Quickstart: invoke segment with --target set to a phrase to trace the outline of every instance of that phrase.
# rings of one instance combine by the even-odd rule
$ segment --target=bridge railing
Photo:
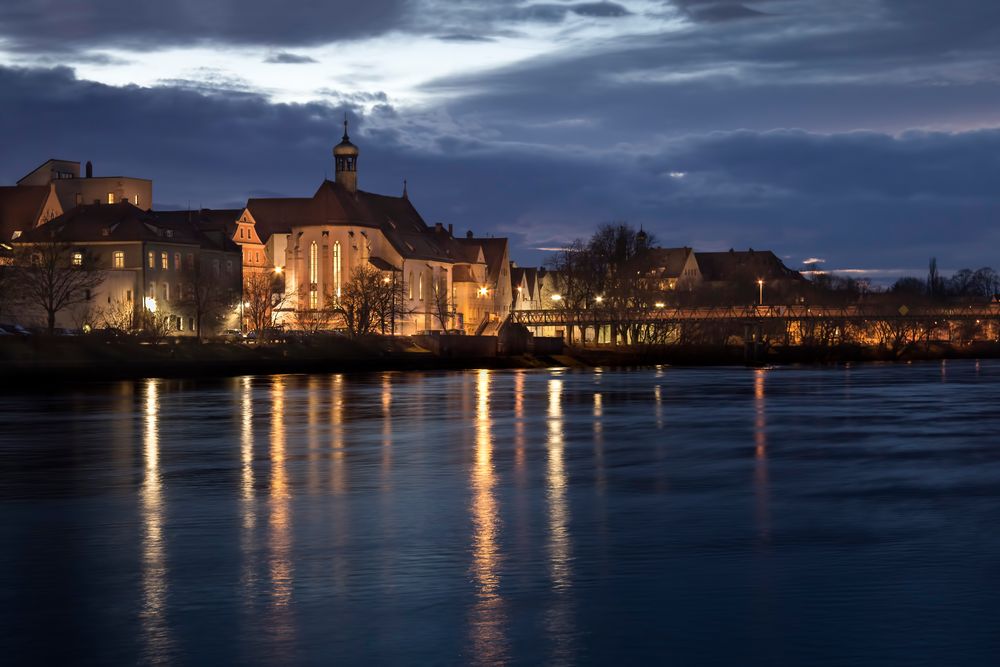
[[[622,311],[599,308],[580,310],[558,309],[512,311],[511,320],[529,326],[591,326],[616,322],[679,322],[736,321],[753,322],[787,320],[892,320],[902,319],[923,320],[1000,320],[1000,304],[985,304],[944,306],[917,306],[878,304],[860,304],[845,306],[771,305],[696,307],[670,307],[626,310]]]

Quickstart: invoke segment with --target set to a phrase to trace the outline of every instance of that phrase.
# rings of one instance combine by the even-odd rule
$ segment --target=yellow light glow
[[[559,294],[553,294],[551,297],[552,300],[557,302],[561,300],[562,296]]]
[[[600,304],[601,303],[603,302],[603,297],[601,296],[596,296],[595,299],[596,303]]]
[[[274,269],[274,273],[279,274],[281,274],[283,271],[283,267],[281,266],[275,266]]]
[[[478,296],[483,297],[487,296],[488,292],[488,288],[486,287],[480,287],[478,291]]]
[[[661,309],[665,307],[665,303],[661,302],[656,302],[655,305],[656,308]]]
[[[144,303],[145,307],[149,312],[154,313],[156,312],[157,308],[156,300],[152,297],[144,297]]]

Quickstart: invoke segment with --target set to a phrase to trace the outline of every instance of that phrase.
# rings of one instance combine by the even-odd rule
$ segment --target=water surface
[[[839,368],[488,371],[256,377],[209,381],[148,380],[0,395],[0,642],[6,663],[61,664],[111,663],[412,664],[987,665],[1000,663],[1000,362],[980,362]]]

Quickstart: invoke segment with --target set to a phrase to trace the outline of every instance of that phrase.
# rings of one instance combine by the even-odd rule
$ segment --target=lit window
[[[423,272],[418,273],[418,299],[423,301],[424,297],[423,273]]]
[[[115,197],[113,192],[109,192],[108,194],[107,192],[107,203],[110,204],[114,204],[115,202]]]
[[[334,282],[335,292],[338,300],[341,296],[342,266],[341,261],[341,245],[339,241],[334,243],[333,254],[333,260]]]
[[[407,284],[408,290],[408,299],[412,301],[414,297],[413,290],[413,272],[411,271],[409,275],[409,280]]]
[[[314,286],[318,281],[318,247],[316,242],[312,242],[310,248],[310,264],[309,269],[310,281]]]
[[[119,269],[124,268],[124,264],[125,260],[123,251],[114,251],[113,256],[113,268]]]
[[[310,290],[310,309],[314,310],[318,308],[318,290],[314,288]]]
[[[161,252],[161,265],[162,269],[167,270],[169,269],[169,256],[167,252]]]
[[[149,268],[155,268],[155,256],[153,252],[148,252],[148,264]]]
[[[81,267],[83,263],[83,256],[81,252],[74,252],[72,255],[72,265],[76,267]]]
[[[139,195],[137,194],[135,194],[133,200],[134,198],[134,205],[138,207],[139,205]]]
[[[174,266],[175,270],[180,270],[181,268],[181,253],[177,252],[174,255]]]

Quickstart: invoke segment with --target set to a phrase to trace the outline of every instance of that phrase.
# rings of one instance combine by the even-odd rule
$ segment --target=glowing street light
[[[152,297],[148,296],[144,298],[144,303],[146,310],[152,313],[156,313],[157,307],[156,300]]]
[[[663,302],[657,302],[654,304],[657,309],[662,309],[665,307],[665,303]]]
[[[601,304],[603,301],[603,296],[598,295],[598,296],[595,297],[595,301],[597,304]]]
[[[556,302],[559,302],[562,298],[563,297],[559,294],[551,294],[551,299]]]
[[[488,288],[484,286],[485,287],[480,287],[478,291],[478,295],[481,297],[486,297],[488,294]]]
[[[283,271],[283,267],[281,266],[275,266],[274,269],[274,273],[277,274],[281,274]]]

